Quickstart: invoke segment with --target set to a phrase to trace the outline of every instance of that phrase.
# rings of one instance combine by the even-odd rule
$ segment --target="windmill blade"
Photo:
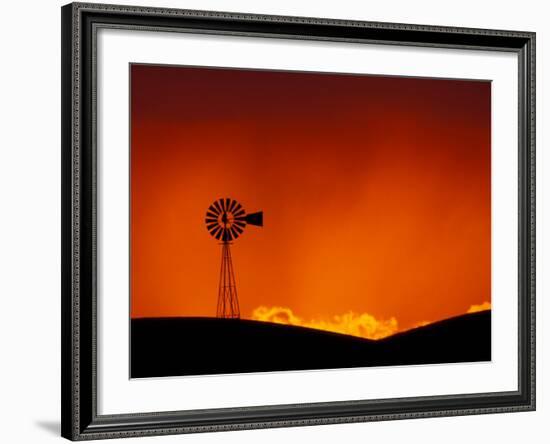
[[[235,200],[232,200],[230,205],[228,209],[228,213],[229,212],[234,214],[235,211],[234,211],[238,204],[239,203]]]
[[[217,213],[218,215],[223,212],[223,208],[220,202],[221,202],[221,199],[215,201],[213,205],[214,205],[217,210]]]
[[[212,214],[216,217],[220,214],[220,212],[216,206],[214,205],[216,204],[212,204],[207,210],[207,213],[211,213]]]
[[[232,232],[234,239],[235,239],[241,235],[243,231],[243,229],[238,227],[239,226],[233,225],[232,224],[231,231]]]
[[[217,219],[217,218],[219,215],[219,213],[214,213],[211,211],[207,211],[206,216],[212,218]]]
[[[226,242],[233,240],[232,235],[229,228],[225,228],[224,231],[223,241],[227,241]]]
[[[246,222],[245,224],[244,220],[236,220],[232,223],[242,229],[246,226]]]
[[[247,224],[253,225],[256,226],[263,227],[263,211],[247,214],[244,218]]]
[[[216,222],[217,223],[212,223],[208,224],[207,222],[207,230],[211,232],[215,229],[214,228],[218,227],[218,223]]]
[[[225,198],[224,211],[228,211],[231,200],[230,198]]]
[[[233,214],[239,213],[244,210],[241,204],[236,201],[236,205],[233,210]]]
[[[213,237],[218,238],[219,232],[222,230],[221,227],[217,226],[210,231],[210,233]]]
[[[218,228],[219,230],[217,234],[214,235],[215,238],[219,240],[221,240],[223,235],[224,235],[225,230],[223,228],[219,227]]]
[[[237,219],[244,219],[245,214],[245,210],[241,207],[240,209],[234,212],[234,217]]]

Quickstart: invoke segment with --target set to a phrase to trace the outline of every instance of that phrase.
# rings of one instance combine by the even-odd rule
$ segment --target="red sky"
[[[355,320],[366,314],[378,322],[394,320],[400,329],[464,313],[473,305],[490,302],[491,201],[490,188],[491,83],[487,82],[310,73],[131,65],[131,317],[180,316],[215,316],[221,247],[208,233],[203,222],[207,207],[220,196],[238,200],[248,212],[264,210],[264,228],[248,226],[232,248],[242,318],[273,319],[263,316],[270,310],[295,316],[302,324],[339,323],[348,312]]]

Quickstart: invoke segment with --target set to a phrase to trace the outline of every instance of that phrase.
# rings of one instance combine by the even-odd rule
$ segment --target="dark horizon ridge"
[[[256,319],[240,318],[231,319],[229,318],[220,318],[213,316],[171,316],[149,317],[140,317],[130,318],[130,321],[139,320],[159,320],[188,319],[206,320],[209,319],[219,319],[229,321],[235,321],[259,323],[278,325],[288,327],[292,327],[329,333],[335,335],[349,337],[349,336],[370,341],[381,341],[389,339],[399,335],[426,328],[442,323],[450,321],[454,319],[458,319],[479,313],[490,313],[492,309],[486,309],[454,316],[431,322],[427,324],[409,328],[410,329],[398,331],[391,335],[376,339],[367,338],[360,336],[332,331],[313,327],[275,322],[255,320]]]
[[[305,327],[242,319],[205,318],[195,317],[143,318],[131,320],[131,378],[196,375],[345,368],[403,365],[434,364],[491,361],[491,311],[487,310],[458,316],[376,340]]]

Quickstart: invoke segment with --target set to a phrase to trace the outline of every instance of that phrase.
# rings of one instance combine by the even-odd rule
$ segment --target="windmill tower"
[[[205,222],[208,232],[216,239],[221,241],[222,253],[218,292],[217,311],[217,317],[222,318],[240,318],[240,312],[234,270],[232,262],[230,246],[243,232],[247,224],[261,227],[263,224],[263,212],[259,212],[247,214],[241,204],[234,200],[229,198],[224,198],[216,200],[207,210]]]

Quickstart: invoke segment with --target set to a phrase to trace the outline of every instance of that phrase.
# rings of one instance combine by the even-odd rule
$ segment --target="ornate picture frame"
[[[78,3],[72,3],[62,8],[62,284],[62,436],[71,440],[82,440],[262,428],[524,411],[535,410],[535,33],[526,32],[294,17]],[[316,42],[337,42],[342,45],[372,45],[469,51],[511,54],[517,61],[517,180],[517,196],[508,196],[517,200],[517,284],[517,350],[512,351],[517,358],[517,390],[475,392],[413,396],[396,396],[372,399],[327,400],[319,402],[244,404],[237,407],[218,407],[104,414],[100,412],[101,383],[98,379],[98,325],[101,315],[98,309],[98,258],[102,246],[98,241],[98,219],[102,210],[98,202],[98,184],[101,180],[102,163],[98,159],[98,62],[98,32],[102,29],[123,30],[128,33],[149,32],[178,33]]]

